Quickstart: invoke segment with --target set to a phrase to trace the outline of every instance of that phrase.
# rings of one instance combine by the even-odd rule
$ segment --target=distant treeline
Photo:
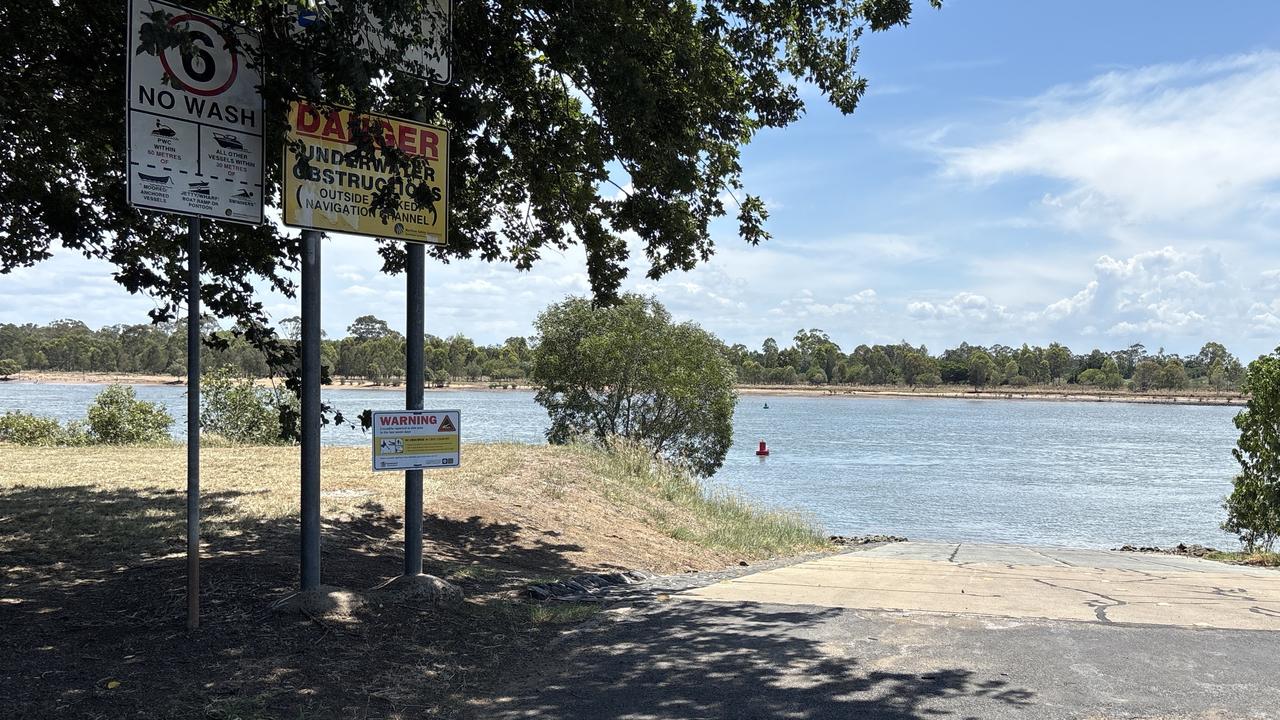
[[[1160,350],[1152,354],[1140,343],[1123,349],[1076,354],[1063,344],[984,347],[962,343],[935,356],[925,347],[901,343],[893,345],[859,345],[847,353],[821,329],[801,330],[785,348],[769,337],[757,351],[740,344],[723,348],[743,384],[916,386],[969,385],[976,387],[1075,384],[1111,389],[1180,390],[1196,387],[1223,390],[1235,389],[1244,379],[1245,366],[1220,343],[1207,342],[1197,354],[1183,357]],[[60,320],[44,326],[0,324],[0,376],[30,370],[182,375],[186,364],[185,323],[116,325],[93,330],[78,320]],[[499,344],[483,346],[461,335],[444,338],[429,335],[425,341],[426,381],[441,384],[454,380],[510,382],[525,378],[532,361],[534,339],[514,336]],[[355,378],[381,383],[397,383],[404,378],[404,337],[379,318],[369,315],[355,319],[344,338],[322,340],[322,360],[336,379]],[[235,332],[209,325],[204,332],[219,338],[219,348],[206,347],[203,361],[208,368],[227,367],[243,375],[261,377],[271,374],[266,358]],[[298,318],[282,320],[280,331],[287,338],[298,339]]]
[[[1183,357],[1160,350],[1152,355],[1139,343],[1114,352],[1097,349],[1078,355],[1062,344],[1052,343],[1047,347],[1023,345],[1016,348],[998,344],[985,347],[963,343],[934,357],[924,345],[914,347],[905,341],[894,345],[859,345],[847,354],[820,329],[799,331],[790,346],[782,348],[773,338],[766,339],[759,351],[738,344],[727,349],[743,384],[840,384],[844,385],[907,386],[970,385],[975,387],[1077,384],[1109,389],[1176,390],[1200,387],[1222,390],[1234,389],[1244,379],[1245,367],[1221,343],[1207,342],[1197,354]]]
[[[93,330],[78,320],[61,320],[45,325],[0,324],[0,376],[27,370],[182,375],[186,370],[186,323],[115,325]],[[444,383],[456,379],[504,381],[523,379],[531,361],[530,341],[522,337],[510,338],[500,345],[481,346],[461,335],[444,338],[428,335],[425,343],[426,381]],[[322,361],[338,379],[355,378],[381,383],[400,382],[404,375],[405,338],[375,316],[360,316],[347,329],[348,335],[340,340],[322,339]],[[207,369],[229,368],[245,376],[266,377],[272,373],[266,356],[233,330],[223,330],[211,322],[204,330],[206,337],[215,336],[219,347],[204,347],[201,359]],[[294,342],[299,337],[299,318],[290,318],[281,322],[281,334]]]

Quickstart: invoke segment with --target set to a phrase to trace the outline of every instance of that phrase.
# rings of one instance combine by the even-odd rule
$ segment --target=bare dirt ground
[[[365,592],[400,573],[402,565],[402,475],[370,473],[365,448],[326,448],[323,457],[322,583],[354,591],[361,604],[327,614],[272,611],[273,604],[290,595],[297,585],[297,448],[212,448],[203,452],[203,626],[196,632],[185,631],[184,448],[0,448],[0,628],[0,690],[6,718],[394,718],[447,717],[510,668],[539,662],[539,649],[564,626],[595,612],[591,606],[526,602],[520,593],[526,584],[595,570],[642,569],[667,573],[732,566],[752,555],[678,540],[703,521],[682,507],[604,475],[585,449],[505,445],[467,446],[459,469],[427,474],[425,571],[459,584],[468,599],[449,610]]]

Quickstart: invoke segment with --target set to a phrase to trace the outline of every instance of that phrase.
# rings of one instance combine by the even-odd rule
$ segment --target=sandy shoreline
[[[1138,393],[1127,391],[1076,391],[1060,388],[1037,388],[966,390],[883,388],[869,388],[865,389],[845,388],[782,386],[740,386],[737,391],[742,395],[781,395],[792,396],[943,399],[1085,402],[1103,402],[1221,406],[1245,406],[1249,397],[1236,393]]]
[[[14,375],[4,383],[19,385],[28,384],[71,385],[87,384],[100,385],[121,384],[139,386],[163,386],[186,387],[186,377],[163,375],[142,375],[102,373],[23,372]],[[425,386],[426,393],[462,390],[472,391],[501,392],[512,390],[533,390],[527,385],[507,388],[493,387],[487,382],[457,381],[443,387]],[[325,390],[365,390],[403,392],[405,388],[403,383],[395,385],[380,385],[361,380],[344,384],[339,382],[324,386]],[[262,378],[257,380],[258,385],[269,386],[283,383],[283,378],[271,379]]]
[[[910,389],[899,387],[870,387],[866,388],[811,386],[738,386],[738,393],[745,396],[779,395],[801,397],[835,397],[1041,401],[1074,402],[1103,402],[1213,406],[1245,406],[1248,397],[1238,393],[1204,392],[1162,393],[1136,393],[1125,390],[1119,391],[1078,390],[1061,387],[1045,387],[985,389],[980,391],[949,389]],[[24,372],[15,375],[6,382],[17,384],[121,384],[163,386],[185,386],[185,378],[163,375],[141,375],[98,373]],[[470,391],[503,392],[514,390],[534,390],[531,386],[491,387],[489,383],[460,381],[443,388],[427,387],[425,392]],[[348,384],[336,383],[326,386],[326,390],[364,390],[403,392],[404,385],[377,385],[363,380]],[[272,381],[260,380],[260,384],[269,385]]]

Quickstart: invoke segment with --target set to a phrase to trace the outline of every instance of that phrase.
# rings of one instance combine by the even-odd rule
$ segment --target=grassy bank
[[[1205,555],[1206,559],[1232,564],[1246,565],[1260,567],[1280,567],[1280,553],[1274,552],[1261,552],[1249,553],[1241,551],[1216,551]]]
[[[468,599],[450,610],[406,602],[369,603],[337,619],[271,612],[271,603],[290,594],[297,582],[297,450],[293,448],[209,448],[203,460],[203,627],[195,633],[184,632],[184,448],[0,448],[0,627],[0,692],[14,716],[267,718],[448,716],[448,709],[475,696],[502,668],[526,661],[565,623],[581,619],[590,608],[527,603],[519,592],[529,583],[593,570],[635,568],[666,572],[716,568],[752,559],[825,547],[822,536],[797,517],[756,511],[736,498],[709,494],[686,477],[646,462],[635,452],[608,454],[586,448],[483,445],[465,447],[463,468],[427,473],[425,570],[460,584]],[[402,561],[402,476],[370,473],[365,448],[326,448],[323,457],[323,583],[362,592],[398,574]]]

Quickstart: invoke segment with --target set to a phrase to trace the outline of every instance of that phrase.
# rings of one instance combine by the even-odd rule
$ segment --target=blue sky
[[[911,26],[866,38],[859,67],[872,85],[857,113],[844,118],[808,88],[809,112],[799,124],[760,135],[744,154],[745,184],[770,204],[772,241],[759,249],[744,246],[731,219],[714,226],[719,251],[708,265],[652,283],[636,262],[626,288],[655,295],[680,318],[697,321],[727,341],[757,347],[767,335],[788,341],[798,328],[820,327],[848,350],[861,342],[924,342],[935,352],[964,340],[981,344],[1064,341],[1077,352],[1137,343],[1189,354],[1211,338],[1249,359],[1280,344],[1280,3],[1246,0],[1214,6],[1189,2],[1058,2],[950,0],[941,12],[920,4]],[[444,336],[460,331],[485,343],[528,333],[540,307],[587,288],[581,252],[550,255],[531,273],[475,262],[428,265],[428,332]],[[0,322],[42,322],[73,316],[90,323],[143,322],[152,301],[128,295],[110,280],[110,266],[63,253],[54,260],[0,279]],[[371,313],[403,325],[403,279],[381,276],[371,240],[337,237],[326,241],[323,325],[339,337],[355,315]],[[294,302],[274,296],[267,304],[278,319],[297,313]]]

